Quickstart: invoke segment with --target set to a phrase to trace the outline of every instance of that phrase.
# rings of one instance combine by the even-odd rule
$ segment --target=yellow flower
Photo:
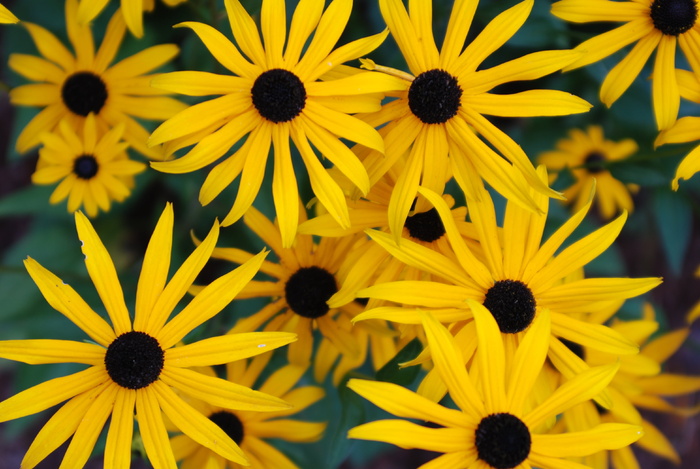
[[[496,214],[490,194],[483,188],[479,194],[479,200],[467,200],[470,216],[483,252],[483,260],[476,256],[466,243],[448,214],[448,207],[436,193],[421,187],[419,192],[430,201],[441,215],[452,252],[447,256],[405,239],[398,246],[389,235],[378,231],[368,231],[371,237],[401,261],[442,279],[441,281],[405,280],[376,284],[358,292],[358,296],[376,298],[394,302],[400,306],[385,306],[366,311],[355,317],[354,321],[377,318],[407,324],[420,324],[420,310],[429,311],[441,322],[450,324],[472,319],[473,312],[465,300],[470,299],[482,304],[492,313],[507,341],[514,345],[544,308],[551,311],[552,335],[601,350],[619,354],[637,354],[637,345],[603,325],[578,320],[571,315],[588,312],[611,301],[629,298],[646,292],[661,283],[660,278],[588,278],[562,283],[563,279],[589,263],[609,247],[618,235],[626,219],[625,213],[614,221],[568,246],[555,255],[562,245],[583,220],[591,205],[590,201],[549,237],[545,243],[541,242],[548,211],[547,196],[531,191],[540,211],[534,212],[523,208],[511,201],[507,203],[502,231],[498,229]],[[466,361],[474,351],[474,324],[470,322],[463,329],[460,342],[465,348]],[[548,178],[543,166],[538,170],[543,182]],[[553,348],[549,351],[555,355],[558,351]],[[571,370],[581,369],[572,365]]]
[[[680,118],[670,127],[660,132],[655,142],[655,146],[671,143],[682,143],[700,140],[700,131],[698,130],[700,122],[700,117],[694,116],[686,116]],[[689,179],[695,174],[700,171],[700,144],[687,154],[681,162],[676,170],[675,176],[672,182],[672,186],[673,190],[677,190],[681,179],[685,180]],[[700,104],[700,81],[694,73],[682,70],[676,70],[676,75],[680,91],[680,95],[685,99]]]
[[[20,21],[14,14],[7,9],[8,8],[0,4],[0,23],[16,23]]]
[[[133,117],[150,120],[164,120],[185,107],[183,103],[163,95],[167,93],[149,86],[154,75],[144,75],[171,60],[178,52],[177,46],[168,44],[150,47],[111,66],[125,33],[124,19],[118,11],[110,21],[100,47],[96,52],[90,27],[80,25],[77,20],[77,0],[66,0],[66,23],[69,39],[75,52],[75,56],[51,33],[39,25],[23,22],[42,57],[22,54],[11,54],[8,67],[35,83],[20,86],[10,91],[10,101],[15,105],[39,107],[43,108],[22,131],[16,142],[17,151],[23,154],[39,143],[42,132],[53,131],[62,119],[67,119],[74,129],[80,128],[89,113],[95,114],[99,131],[103,132],[122,123],[125,125],[124,138],[131,148],[151,158],[163,158],[162,150],[147,147],[148,132]]]
[[[542,368],[547,352],[550,320],[546,309],[535,320],[512,357],[506,355],[498,324],[486,308],[472,300],[467,300],[474,313],[478,340],[478,351],[470,374],[465,370],[460,351],[451,334],[431,315],[423,313],[422,321],[433,355],[434,364],[459,410],[447,408],[394,384],[353,379],[348,382],[349,387],[376,405],[398,417],[425,420],[438,424],[439,428],[430,428],[403,420],[382,420],[361,425],[350,430],[348,437],[387,442],[405,448],[420,448],[445,454],[423,465],[421,469],[453,468],[484,469],[504,469],[537,467],[550,468],[575,467],[562,459],[627,446],[643,434],[639,426],[624,424],[602,424],[590,430],[563,434],[544,434],[546,421],[567,409],[600,393],[612,378],[619,367],[615,364],[589,369],[560,386],[545,400],[534,408],[529,405],[529,395]]]
[[[143,35],[143,26],[142,11],[152,11],[155,3],[154,0],[121,0],[121,10],[127,26],[134,36],[141,38]],[[105,7],[108,3],[108,0],[79,0],[78,15],[78,19],[81,24],[86,24],[93,20]],[[162,0],[165,4],[172,7],[184,2],[188,0]]]
[[[676,51],[677,44],[695,72],[700,74],[700,27],[697,0],[643,0],[621,1],[599,0],[562,0],[552,5],[552,14],[569,22],[581,23],[605,21],[625,23],[616,28],[580,43],[575,49],[586,54],[564,69],[569,70],[591,64],[611,55],[630,44],[637,42],[624,59],[611,69],[602,84],[600,91],[600,100],[609,107],[623,94],[641,72],[652,53],[656,51],[652,81],[652,100],[657,127],[661,130],[670,127],[677,118],[680,104],[679,86],[675,75]]]
[[[190,402],[196,408],[225,431],[241,448],[249,460],[251,469],[298,469],[297,465],[281,452],[265,440],[272,438],[293,442],[313,442],[320,439],[327,424],[295,420],[287,418],[302,411],[325,397],[323,389],[316,386],[295,387],[303,376],[307,368],[294,365],[288,365],[277,370],[258,386],[254,386],[273,355],[265,354],[248,361],[244,360],[233,362],[227,365],[227,380],[240,385],[258,389],[263,392],[281,399],[293,406],[289,409],[266,412],[233,411],[198,400]],[[219,455],[185,435],[177,435],[170,440],[177,460],[182,460],[182,469],[223,469],[227,468],[236,469],[244,466],[232,461],[227,462]],[[214,369],[201,370],[209,376],[215,376]]]
[[[173,208],[169,203],[162,214],[149,243],[138,282],[134,319],[132,323],[112,259],[88,220],[81,212],[75,212],[76,225],[87,269],[111,321],[112,326],[88,306],[75,290],[30,257],[25,262],[26,268],[49,304],[88,334],[90,341],[81,342],[62,340],[13,340],[0,342],[0,357],[31,364],[78,363],[90,366],[85,370],[39,384],[0,403],[0,420],[6,421],[37,413],[67,400],[40,431],[22,461],[22,468],[32,468],[72,436],[61,467],[83,468],[107,419],[111,416],[104,457],[105,467],[130,467],[134,411],[146,452],[155,469],[176,467],[162,416],[162,412],[184,433],[224,458],[245,464],[247,459],[236,443],[221,429],[183,400],[173,389],[224,408],[236,410],[279,410],[290,406],[278,398],[220,379],[206,376],[188,369],[197,366],[211,366],[254,356],[292,342],[295,334],[276,332],[218,336],[175,348],[188,333],[223,309],[256,273],[266,254],[262,252],[244,265],[213,282],[168,322],[169,317],[209,258],[218,237],[219,226],[216,222],[208,236],[187,259],[168,282],[173,223]]]
[[[609,409],[602,411],[589,402],[564,412],[564,420],[569,430],[584,430],[600,422],[620,422],[641,425],[645,435],[637,441],[636,445],[676,464],[680,464],[680,457],[671,443],[659,429],[641,415],[638,409],[645,409],[688,417],[700,413],[700,405],[689,408],[676,407],[663,398],[686,395],[700,390],[700,377],[674,373],[662,372],[663,365],[681,346],[689,334],[689,328],[680,329],[662,334],[650,340],[650,336],[659,328],[653,308],[646,303],[643,318],[635,321],[615,321],[611,327],[640,345],[640,355],[619,357],[582,347],[572,347],[572,351],[593,367],[620,361],[620,369],[609,385],[608,391],[613,404]],[[592,455],[582,462],[596,469],[606,469],[608,456],[616,469],[640,467],[631,448],[621,448],[610,452]]]
[[[485,59],[513,36],[528,17],[535,0],[525,0],[495,17],[472,42],[464,46],[478,2],[473,0],[457,0],[453,6],[442,48],[438,51],[432,32],[432,7],[430,1],[410,1],[408,13],[401,0],[379,0],[381,12],[407,63],[411,73],[400,72],[365,61],[365,67],[403,77],[406,90],[396,94],[397,99],[385,105],[381,111],[362,116],[365,120],[375,127],[388,123],[385,133],[386,157],[378,152],[371,153],[364,160],[372,183],[376,181],[409,151],[408,162],[397,181],[390,204],[389,225],[397,240],[414,199],[419,184],[442,194],[447,175],[453,174],[468,197],[474,197],[482,178],[503,196],[534,210],[535,205],[529,193],[529,186],[550,197],[561,197],[537,177],[531,162],[520,146],[488,120],[483,115],[514,117],[562,115],[585,112],[591,107],[587,102],[568,93],[552,90],[533,90],[512,94],[495,94],[490,92],[497,86],[508,82],[535,79],[554,72],[575,60],[581,54],[570,51],[540,51],[489,68],[477,70]]]
[[[50,203],[57,204],[68,197],[67,209],[71,213],[83,206],[89,217],[97,216],[98,210],[109,211],[112,199],[121,202],[128,196],[133,185],[133,176],[145,170],[146,164],[130,160],[126,152],[127,144],[120,141],[124,130],[123,124],[111,129],[105,134],[99,137],[95,116],[91,112],[86,118],[79,136],[65,120],[61,121],[57,133],[43,133],[40,138],[43,146],[39,151],[39,158],[36,171],[32,176],[32,181],[36,184],[53,184],[60,181],[50,198]]]
[[[569,130],[569,138],[559,140],[556,145],[556,150],[545,152],[538,156],[538,163],[543,164],[550,170],[560,171],[569,167],[577,181],[563,192],[568,202],[573,202],[573,211],[579,211],[587,202],[594,184],[596,188],[594,196],[603,219],[608,220],[621,211],[633,212],[634,206],[630,193],[639,189],[631,184],[626,185],[615,178],[608,170],[609,162],[621,161],[638,151],[638,145],[631,139],[615,142],[604,138],[601,126],[591,125],[585,130],[575,129]]]
[[[385,143],[373,127],[349,114],[379,109],[383,91],[403,86],[400,79],[373,73],[353,71],[339,65],[368,53],[381,44],[388,32],[357,40],[333,50],[348,20],[353,0],[333,0],[324,13],[322,0],[301,0],[294,12],[288,38],[284,0],[263,0],[261,14],[262,43],[258,28],[238,0],[226,0],[225,4],[233,34],[241,52],[222,34],[208,25],[192,22],[182,23],[195,32],[214,56],[233,76],[191,71],[169,73],[155,80],[154,85],[171,91],[193,96],[222,95],[216,98],[194,105],[164,123],[152,133],[150,144],[171,142],[165,147],[172,151],[196,144],[186,155],[173,161],[153,163],[155,170],[171,173],[185,173],[200,169],[216,161],[247,134],[247,140],[235,153],[213,168],[201,188],[199,199],[203,205],[208,204],[240,175],[240,186],[231,210],[222,223],[225,227],[241,218],[256,197],[264,176],[271,144],[273,148],[274,169],[272,191],[284,247],[292,246],[299,218],[297,199],[290,196],[299,193],[290,152],[290,137],[298,150],[309,174],[311,187],[318,199],[342,226],[349,224],[345,196],[319,160],[313,147],[331,162],[365,194],[370,187],[366,170],[356,156],[339,138],[346,139],[383,152]],[[304,47],[312,32],[314,37]]]

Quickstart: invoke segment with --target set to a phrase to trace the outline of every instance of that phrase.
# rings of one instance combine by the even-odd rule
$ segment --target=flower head
[[[66,0],[66,25],[69,39],[75,53],[70,52],[53,34],[39,25],[23,22],[42,57],[22,54],[11,54],[8,64],[15,72],[36,83],[19,86],[10,91],[10,100],[15,105],[39,107],[43,108],[22,131],[17,140],[17,151],[24,153],[39,143],[42,132],[53,131],[62,119],[66,119],[74,129],[79,129],[90,112],[95,115],[99,132],[105,132],[121,123],[125,125],[124,138],[131,148],[151,158],[163,158],[161,150],[147,147],[148,132],[134,118],[161,120],[168,118],[184,107],[183,103],[163,95],[169,93],[149,87],[153,75],[146,74],[169,61],[179,52],[177,46],[170,44],[152,46],[111,66],[125,33],[124,19],[119,12],[112,17],[100,47],[96,52],[91,28],[77,21],[77,0]]]
[[[634,0],[622,1],[600,0],[593,2],[586,0],[562,0],[552,5],[552,14],[567,21],[579,23],[594,22],[618,22],[623,24],[609,31],[587,40],[577,46],[575,50],[584,52],[583,56],[565,68],[569,70],[591,64],[611,55],[632,43],[636,43],[624,59],[611,69],[602,84],[600,91],[600,100],[609,107],[625,92],[642,70],[652,53],[656,51],[652,81],[652,99],[657,126],[661,131],[671,126],[676,120],[680,104],[679,88],[675,73],[677,44],[695,73],[700,73],[700,59],[697,48],[700,38],[700,26],[697,0]]]
[[[567,167],[572,171],[576,181],[563,192],[568,201],[573,203],[572,211],[578,211],[587,203],[592,187],[596,186],[595,200],[603,219],[608,220],[621,211],[632,212],[634,207],[630,193],[638,188],[633,185],[626,185],[615,178],[608,169],[609,163],[623,160],[636,152],[639,146],[631,139],[615,142],[604,138],[602,127],[591,125],[585,130],[575,129],[569,130],[569,137],[558,141],[555,150],[542,153],[538,157],[538,162],[545,165],[551,171],[560,171]]]
[[[133,35],[139,38],[143,37],[143,22],[142,13],[145,11],[153,11],[155,4],[155,0],[121,0],[121,9],[126,25]],[[80,0],[78,11],[78,19],[81,24],[86,24],[93,20],[108,4],[108,0]],[[162,0],[165,4],[172,7],[184,2],[188,0]]]
[[[53,184],[60,181],[50,198],[52,205],[68,198],[68,211],[72,213],[83,206],[89,217],[97,216],[98,210],[109,211],[112,200],[122,201],[128,196],[133,185],[133,176],[145,170],[147,165],[129,159],[126,150],[127,144],[120,141],[125,128],[121,124],[99,137],[95,116],[89,113],[78,135],[65,120],[60,121],[57,133],[44,133],[40,138],[44,146],[40,149],[37,169],[32,176],[32,181],[36,184]]]
[[[240,385],[192,371],[191,367],[216,365],[257,355],[294,341],[296,335],[282,332],[239,334],[209,338],[183,346],[176,346],[189,332],[215,315],[229,303],[258,270],[266,255],[263,251],[241,267],[221,277],[210,285],[168,322],[170,315],[208,259],[218,237],[218,222],[203,242],[187,259],[168,282],[173,222],[173,207],[168,203],[160,218],[148,246],[138,283],[134,319],[130,317],[113,262],[87,218],[79,211],[75,217],[87,269],[111,321],[112,326],[88,306],[75,290],[31,258],[25,261],[26,268],[49,304],[88,334],[90,342],[55,340],[13,340],[0,342],[0,357],[32,364],[61,363],[79,363],[89,365],[87,369],[65,377],[56,378],[28,389],[0,403],[0,419],[6,421],[37,413],[67,400],[40,431],[22,461],[22,468],[32,468],[72,436],[61,467],[83,467],[107,419],[111,416],[105,451],[105,467],[128,467],[130,462],[134,415],[135,411],[146,452],[155,468],[176,467],[162,415],[166,416],[185,434],[224,458],[245,464],[247,459],[236,443],[222,430],[181,398],[173,389],[226,409],[260,411],[278,410],[289,407],[283,400]]]
[[[388,33],[382,33],[355,41],[333,50],[348,20],[353,0],[333,0],[323,12],[324,1],[301,0],[295,10],[287,38],[284,0],[266,0],[262,1],[260,34],[254,21],[237,0],[226,0],[225,4],[237,48],[219,32],[208,25],[192,22],[182,24],[195,32],[214,56],[233,76],[191,71],[169,73],[155,80],[154,85],[171,91],[194,96],[222,95],[216,98],[194,105],[162,124],[151,136],[151,144],[170,142],[165,146],[172,151],[196,144],[186,155],[173,161],[153,163],[156,170],[172,173],[186,173],[202,168],[222,157],[232,146],[248,134],[245,143],[232,155],[212,169],[200,191],[200,203],[207,205],[240,175],[240,186],[231,210],[222,223],[228,225],[240,219],[253,202],[260,188],[271,146],[273,150],[274,168],[272,191],[284,247],[292,245],[299,217],[297,199],[289,195],[299,193],[290,151],[290,137],[298,150],[308,171],[312,189],[319,200],[342,226],[349,224],[345,196],[319,160],[314,147],[352,181],[363,194],[369,191],[370,183],[365,169],[357,157],[339,138],[346,139],[383,152],[385,143],[373,127],[350,114],[379,109],[382,92],[403,86],[399,79],[338,66],[369,52],[381,44]],[[308,47],[304,47],[314,29]]]
[[[533,406],[528,398],[546,357],[549,322],[546,310],[535,320],[512,357],[506,354],[497,323],[487,309],[472,300],[467,300],[473,308],[478,340],[478,350],[472,369],[477,368],[478,380],[465,370],[459,349],[449,331],[430,315],[424,312],[422,320],[435,365],[458,409],[447,408],[394,384],[353,379],[349,381],[348,386],[376,405],[399,417],[424,420],[438,424],[439,428],[429,428],[403,420],[383,420],[364,424],[350,430],[348,437],[387,442],[406,448],[418,448],[445,453],[420,468],[454,467],[474,469],[509,469],[532,466],[545,467],[565,467],[562,458],[590,454],[604,448],[619,448],[630,444],[641,436],[641,427],[625,424],[605,424],[586,431],[555,435],[545,434],[547,419],[598,394],[611,380],[618,368],[616,364],[589,369],[562,385],[540,404]]]

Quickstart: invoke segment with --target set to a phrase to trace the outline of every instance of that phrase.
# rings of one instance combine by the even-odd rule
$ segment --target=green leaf
[[[365,403],[363,399],[357,394],[346,386],[347,381],[343,381],[338,388],[341,409],[339,422],[334,432],[327,443],[327,448],[331,448],[328,454],[328,465],[325,467],[339,467],[350,452],[350,447],[353,442],[347,438],[347,434],[350,429],[363,423],[366,421]]]
[[[0,217],[23,215],[27,215],[53,213],[64,213],[67,219],[70,216],[66,211],[64,202],[55,206],[49,205],[49,198],[55,187],[56,186],[45,186],[31,185],[12,193],[0,199]]]
[[[406,387],[413,383],[420,371],[421,366],[411,366],[400,369],[399,364],[412,360],[422,351],[423,346],[418,338],[415,338],[404,346],[390,361],[377,371],[375,376],[376,380],[381,381],[389,382]]]
[[[632,164],[626,164],[611,164],[608,169],[614,177],[624,183],[632,183],[647,187],[654,186],[665,186],[669,185],[670,181],[668,177],[654,168],[647,166]]]
[[[680,275],[690,240],[692,228],[692,209],[688,200],[683,194],[674,192],[669,189],[659,189],[653,193],[652,203],[653,211],[661,241],[661,245],[668,263],[674,274]]]

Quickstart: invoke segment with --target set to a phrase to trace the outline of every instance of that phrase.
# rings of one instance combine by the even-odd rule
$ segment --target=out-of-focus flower
[[[142,13],[145,11],[152,11],[155,5],[155,0],[121,0],[121,10],[127,26],[133,35],[139,38],[143,37],[143,22]],[[110,0],[80,0],[78,11],[78,19],[82,24],[86,24],[93,20],[106,6]],[[162,0],[165,4],[172,7],[184,2],[188,0]]]

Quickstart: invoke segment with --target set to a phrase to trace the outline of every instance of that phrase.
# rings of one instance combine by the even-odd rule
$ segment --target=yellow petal
[[[556,435],[532,434],[532,450],[537,453],[552,457],[579,457],[589,455],[604,450],[611,450],[627,446],[639,439],[643,435],[642,427],[634,425],[615,423],[603,423],[587,431],[571,432]]]
[[[417,448],[439,452],[450,452],[462,450],[468,445],[468,439],[474,432],[464,428],[430,428],[406,421],[400,420],[380,420],[354,427],[348,431],[348,438],[378,441],[389,443],[405,449]]]
[[[71,363],[80,363],[92,365],[98,365],[104,362],[105,349],[99,345],[65,340],[40,340],[14,340],[0,341],[0,357],[7,359],[30,364]]]
[[[129,390],[123,390],[118,392],[116,398],[105,445],[104,464],[104,469],[129,469],[131,462],[131,453],[134,419],[136,392]]]
[[[162,414],[156,393],[151,387],[148,387],[136,390],[136,399],[135,399],[137,419],[144,447],[149,460],[155,469],[176,469],[177,465],[168,438],[168,434],[164,423]]]

